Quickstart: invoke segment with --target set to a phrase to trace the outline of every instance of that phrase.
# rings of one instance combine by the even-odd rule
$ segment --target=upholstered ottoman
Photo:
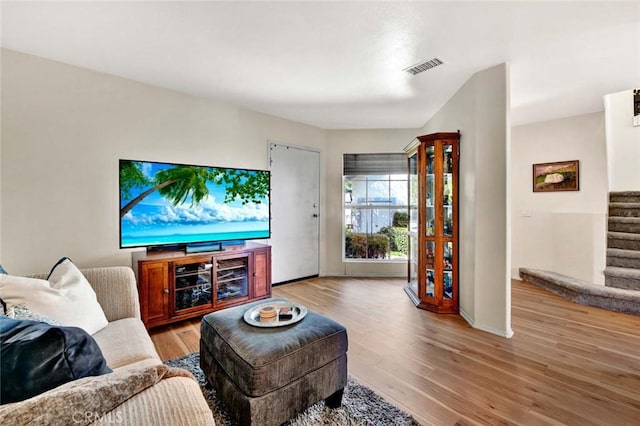
[[[347,381],[347,336],[345,328],[333,320],[311,311],[300,322],[282,327],[267,328],[255,327],[246,323],[242,317],[246,310],[269,301],[282,301],[287,299],[273,298],[220,311],[204,316],[201,323],[200,366],[237,423],[241,425],[280,425],[323,398],[328,406],[337,408],[341,403],[343,389]]]

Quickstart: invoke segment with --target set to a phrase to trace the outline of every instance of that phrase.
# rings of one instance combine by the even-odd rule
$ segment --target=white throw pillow
[[[52,270],[47,280],[7,275],[0,275],[0,298],[10,307],[24,304],[32,311],[50,318],[64,326],[73,326],[82,328],[91,335],[104,328],[108,323],[105,315],[97,300],[96,294],[80,270],[67,258],[63,258]]]

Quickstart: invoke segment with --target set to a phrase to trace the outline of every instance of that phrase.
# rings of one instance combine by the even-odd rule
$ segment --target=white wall
[[[633,89],[604,96],[605,111],[607,156],[609,191],[640,191],[640,126],[633,126]]]
[[[603,270],[605,266],[606,251],[607,187],[607,167],[605,153],[604,114],[599,112],[590,114],[519,126],[512,128],[512,256],[511,273],[513,278],[518,278],[518,268],[527,267],[551,271],[598,284],[604,284]],[[532,189],[532,164],[567,160],[580,160],[579,180],[580,191],[534,193]]]
[[[0,265],[2,265],[2,208],[2,172],[1,168],[2,162],[2,139],[3,139],[2,135],[1,122],[0,125]],[[0,117],[1,115],[2,108],[1,105],[1,100],[0,102]],[[1,76],[0,79],[1,82]]]
[[[186,95],[144,84],[8,50],[2,49],[2,155],[1,159],[2,231],[0,242],[3,266],[15,274],[46,271],[62,256],[69,256],[81,267],[112,265],[131,265],[130,250],[120,250],[118,240],[118,158],[267,169],[267,139],[324,150],[327,137],[326,130]],[[338,249],[328,247],[321,236],[321,253]],[[335,226],[322,221],[321,229]],[[321,182],[321,197],[325,191]]]
[[[355,262],[342,262],[342,230],[343,226],[342,215],[343,202],[342,169],[343,153],[378,153],[403,152],[403,148],[413,140],[417,134],[417,129],[380,129],[378,130],[328,130],[327,161],[327,169],[331,171],[327,176],[326,185],[327,189],[326,206],[327,223],[329,224],[325,231],[327,246],[334,248],[325,254],[326,263],[324,267],[324,275],[373,276],[407,276],[407,263]]]
[[[2,174],[0,169],[0,265],[2,265],[2,212]],[[2,137],[0,133],[0,166],[2,163],[2,157],[1,153],[2,149]],[[0,128],[0,132],[1,134],[1,130]]]
[[[422,129],[422,134],[461,130],[460,150],[459,227],[459,263],[460,267],[459,286],[461,314],[475,327],[497,334],[509,337],[513,334],[511,327],[511,308],[509,269],[510,261],[510,195],[508,190],[509,150],[510,141],[508,116],[509,106],[509,71],[505,63],[475,74]]]
[[[0,120],[0,265],[2,265],[2,204],[2,167],[1,169],[2,161],[2,141],[3,137],[2,124]],[[1,65],[2,61],[2,56],[0,53],[0,92],[1,94],[2,69]],[[2,101],[0,95],[0,118],[2,115]]]

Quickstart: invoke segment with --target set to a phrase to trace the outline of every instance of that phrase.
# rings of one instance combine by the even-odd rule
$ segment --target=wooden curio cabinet
[[[409,170],[409,244],[408,283],[404,289],[417,307],[440,313],[458,313],[458,185],[459,133],[436,133],[417,137],[405,150],[408,154]]]

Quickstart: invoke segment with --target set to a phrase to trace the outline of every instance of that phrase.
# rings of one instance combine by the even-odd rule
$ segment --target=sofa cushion
[[[96,341],[100,347],[109,367],[115,370],[124,367],[138,367],[144,365],[152,365],[161,364],[161,360],[158,355],[151,339],[142,321],[136,318],[127,318],[111,322],[104,328],[92,336]]]
[[[183,397],[198,399],[193,391],[189,392],[189,384],[199,389],[191,374],[187,371],[162,365],[157,366],[130,370],[122,370],[98,377],[89,377],[70,382],[44,393],[24,401],[0,406],[0,416],[5,424],[70,425],[88,425],[99,419],[98,424],[180,424],[167,422],[163,416],[167,416],[174,412],[184,415],[183,424],[191,420],[187,409],[198,405],[196,401],[185,401]],[[177,394],[166,400],[178,405],[167,407],[165,403],[152,389],[167,380],[172,381],[176,379],[184,380],[188,384],[181,386],[170,385]],[[150,391],[151,398],[141,399],[136,396]],[[207,406],[201,393],[199,397],[200,409]],[[144,422],[144,418],[155,418],[160,420],[153,423]],[[120,411],[120,407],[124,403],[129,407],[129,411]],[[196,417],[200,418],[202,414],[195,410]],[[140,403],[130,403],[133,398]],[[149,403],[144,408],[141,403]],[[213,424],[203,422],[200,424]]]
[[[215,425],[212,412],[203,396],[202,390],[196,381],[190,378],[182,377],[172,377],[161,381],[144,391],[139,393],[96,420],[95,425],[115,424],[128,425],[161,425],[184,426],[197,425],[202,426]]]
[[[326,317],[309,310],[305,318],[298,323],[284,327],[270,328],[253,327],[244,321],[243,316],[246,310],[263,303],[284,300],[275,298],[223,310],[204,316],[201,325],[201,349],[209,352],[242,391],[248,395],[256,397],[280,388],[335,360],[346,353],[348,344],[346,330],[342,325]]]
[[[64,327],[28,320],[19,320],[4,317],[0,319],[0,384],[0,403],[20,401],[41,393],[65,383],[84,377],[101,375],[111,372],[107,365],[97,344],[84,330],[76,327]]]
[[[83,328],[88,334],[93,334],[107,325],[107,320],[103,311],[97,300],[95,292],[77,267],[68,258],[64,258],[54,266],[47,280],[6,275],[0,275],[0,297],[9,307],[24,304],[33,311],[46,316],[65,326],[73,326]]]

